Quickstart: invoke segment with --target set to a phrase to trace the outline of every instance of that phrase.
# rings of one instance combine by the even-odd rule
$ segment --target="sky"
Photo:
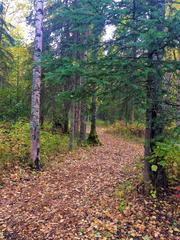
[[[104,42],[105,41],[109,41],[108,40],[112,39],[115,31],[115,26],[111,25],[107,25],[105,28],[105,33],[103,37]]]
[[[12,26],[11,30],[13,33],[14,37],[17,37],[15,36],[22,38],[22,41],[27,44],[33,41],[33,35],[32,33],[33,29],[29,26],[27,25],[26,20],[26,15],[27,17],[31,7],[29,0],[19,0],[15,1],[11,0],[4,0],[6,15],[6,19]]]

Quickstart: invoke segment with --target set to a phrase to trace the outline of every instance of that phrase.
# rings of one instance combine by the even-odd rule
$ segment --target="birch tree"
[[[35,3],[35,33],[34,50],[34,54],[33,59],[34,63],[33,70],[32,94],[31,107],[31,156],[33,163],[34,167],[38,170],[40,169],[40,99],[41,79],[42,71],[40,63],[41,59],[42,49],[42,38],[43,32],[42,28],[43,18],[43,0],[35,0],[34,5]]]

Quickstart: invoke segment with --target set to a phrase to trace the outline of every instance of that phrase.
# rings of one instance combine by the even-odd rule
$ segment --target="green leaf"
[[[147,235],[143,237],[143,240],[150,240],[150,239]]]
[[[158,168],[158,166],[156,165],[152,165],[151,168],[152,171],[156,172]]]

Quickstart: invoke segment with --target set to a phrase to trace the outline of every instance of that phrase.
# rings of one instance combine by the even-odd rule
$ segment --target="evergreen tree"
[[[2,87],[4,83],[7,79],[8,72],[10,68],[10,64],[12,61],[12,56],[8,50],[8,48],[13,42],[13,40],[11,36],[9,31],[9,27],[4,17],[5,12],[4,11],[4,4],[1,0],[0,3],[0,54],[1,58],[0,67],[0,88]]]

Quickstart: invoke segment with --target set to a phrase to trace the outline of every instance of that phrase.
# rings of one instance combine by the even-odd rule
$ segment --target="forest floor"
[[[106,133],[103,129],[99,129],[99,135],[102,142],[102,146],[82,148],[76,150],[70,153],[59,155],[48,168],[39,173],[25,172],[18,169],[15,170],[4,178],[4,184],[0,190],[0,239],[13,240],[64,240],[87,239],[91,240],[95,239],[148,240],[154,239],[161,240],[174,240],[179,239],[179,235],[177,209],[177,200],[172,196],[165,196],[160,199],[147,198],[136,192],[139,161],[143,154],[143,146],[115,136]],[[123,190],[130,191],[133,189],[134,193],[127,197]]]

